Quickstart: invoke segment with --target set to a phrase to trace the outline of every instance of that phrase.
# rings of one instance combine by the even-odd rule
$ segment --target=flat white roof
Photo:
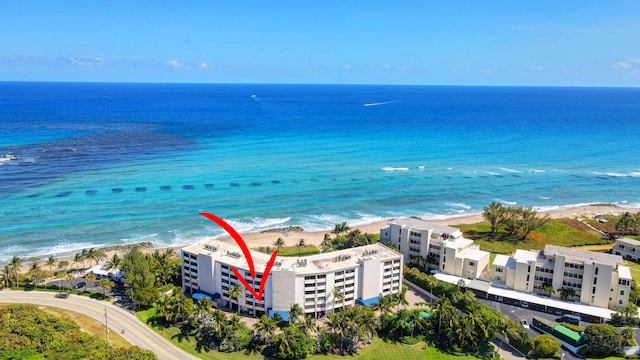
[[[629,238],[621,238],[616,240],[618,242],[632,246],[640,246],[640,241],[638,240],[633,239]]]
[[[537,251],[529,250],[516,249],[513,256],[516,262],[536,262],[539,253]]]
[[[626,266],[619,265],[617,269],[618,273],[618,277],[622,279],[632,279],[630,268]]]
[[[577,261],[585,263],[593,262],[594,263],[610,265],[614,266],[618,264],[623,264],[622,256],[603,253],[601,253],[577,249],[552,245],[545,245],[544,254],[546,256],[565,256],[571,261]]]
[[[458,255],[463,257],[466,259],[472,260],[479,261],[488,256],[490,256],[490,253],[479,249],[473,248],[467,248]]]
[[[443,225],[433,223],[420,219],[403,217],[390,222],[390,224],[393,224],[401,226],[405,226],[412,229],[421,230],[428,230],[432,229],[436,233],[442,234],[445,233],[450,235],[454,237],[458,237],[463,235],[459,229]]]
[[[568,302],[558,299],[541,296],[493,286],[488,288],[488,294],[514,299],[531,303],[549,306],[560,309],[585,314],[596,316],[606,320],[610,320],[615,312],[606,308],[595,307],[578,303]],[[467,286],[472,281],[452,275],[437,273],[433,275],[439,280],[453,284],[457,284],[459,280],[463,280]]]
[[[308,256],[277,256],[272,269],[289,270],[294,270],[298,273],[313,273],[358,267],[360,259],[376,258],[382,261],[401,259],[401,254],[380,243]],[[183,252],[207,255],[217,261],[236,267],[248,270],[248,263],[238,245],[232,240],[225,241],[215,240],[207,240],[183,248]],[[264,269],[272,255],[254,250],[250,250],[255,269]]]
[[[509,259],[510,257],[506,255],[501,254],[497,254],[494,259],[493,264],[493,266],[499,266],[506,267]]]
[[[451,239],[444,241],[443,240],[443,245],[448,248],[452,248],[463,249],[467,248],[474,243],[474,241],[469,239],[463,238],[458,238],[456,239]]]

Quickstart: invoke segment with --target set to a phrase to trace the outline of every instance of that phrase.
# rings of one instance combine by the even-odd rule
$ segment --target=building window
[[[475,266],[475,262],[471,261],[469,262],[469,266],[473,266],[471,267]]]
[[[624,295],[626,293],[624,291],[620,291],[620,295]]]
[[[502,277],[501,276],[497,276],[495,277],[497,281],[502,281]]]
[[[599,268],[597,266],[595,269],[595,275],[598,275]]]
[[[495,270],[497,273],[501,273],[503,272],[503,268],[499,267],[496,267]]]

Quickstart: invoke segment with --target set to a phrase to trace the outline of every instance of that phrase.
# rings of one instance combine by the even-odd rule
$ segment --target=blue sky
[[[430,1],[290,0],[260,1],[40,1],[28,1],[4,1],[0,6],[0,81],[109,81],[144,82],[395,84],[460,85],[638,86],[640,82],[640,0],[576,1]]]

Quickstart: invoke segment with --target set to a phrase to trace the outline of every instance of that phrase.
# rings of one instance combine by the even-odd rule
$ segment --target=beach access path
[[[30,304],[35,305],[50,306],[81,313],[98,321],[103,324],[105,323],[105,310],[108,316],[108,326],[111,332],[117,332],[120,336],[133,345],[152,351],[157,355],[159,360],[174,360],[178,359],[193,360],[197,358],[183,351],[138,320],[135,315],[108,302],[100,301],[77,295],[70,295],[65,299],[56,298],[54,292],[26,291],[17,291],[5,289],[0,292],[0,303]]]

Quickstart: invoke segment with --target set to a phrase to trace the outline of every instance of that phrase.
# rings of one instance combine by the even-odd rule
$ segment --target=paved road
[[[132,314],[123,309],[104,301],[99,301],[81,296],[71,295],[66,299],[55,298],[55,293],[34,291],[27,292],[21,291],[5,290],[0,291],[0,303],[18,303],[51,306],[78,312],[90,317],[104,324],[105,320],[105,307],[108,314],[108,326],[111,331],[116,332],[131,344],[153,351],[160,360],[173,360],[177,359],[196,360],[197,358],[181,350],[142,323]],[[125,332],[121,333],[124,328]]]

